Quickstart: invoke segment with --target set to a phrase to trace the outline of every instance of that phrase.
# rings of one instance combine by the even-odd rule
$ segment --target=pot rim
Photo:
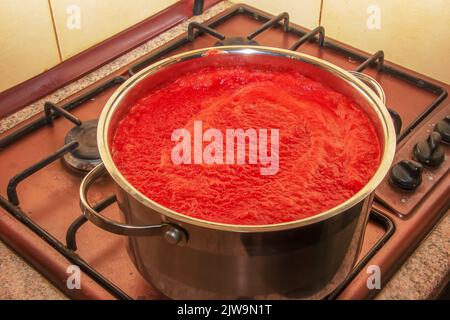
[[[192,225],[226,231],[243,232],[261,232],[285,230],[305,226],[328,219],[344,212],[370,195],[386,176],[394,158],[396,146],[396,136],[394,127],[387,109],[379,98],[367,85],[345,70],[331,63],[309,55],[284,49],[269,47],[244,45],[246,46],[233,46],[211,47],[194,50],[168,57],[145,68],[131,77],[119,87],[106,103],[99,119],[97,134],[97,139],[100,156],[109,174],[121,188],[145,206],[149,207],[164,216],[173,219],[177,222],[187,223]],[[110,152],[108,141],[109,124],[121,101],[134,86],[148,76],[157,72],[163,68],[173,64],[195,58],[200,58],[211,50],[227,53],[240,54],[268,54],[302,61],[319,67],[338,76],[351,85],[373,106],[378,119],[381,123],[384,139],[383,154],[379,167],[366,185],[350,198],[338,205],[328,210],[303,219],[274,224],[260,225],[234,225],[203,220],[179,213],[164,206],[148,198],[131,185],[116,167]]]

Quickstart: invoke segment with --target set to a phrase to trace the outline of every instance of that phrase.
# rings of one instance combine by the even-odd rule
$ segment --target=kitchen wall
[[[0,92],[42,72],[54,66],[60,62],[57,45],[47,0],[29,0],[25,1],[9,0],[0,0]]]
[[[381,48],[385,51],[386,59],[445,82],[450,83],[450,0],[444,0],[344,0],[324,0],[322,12],[322,23],[325,27],[328,36],[350,44],[369,52],[375,52]]]
[[[319,22],[321,9],[321,0],[276,0],[278,1],[270,0],[234,0],[232,2],[248,4],[264,11],[272,13],[276,15],[282,12],[288,12],[290,16],[291,21],[308,28],[313,28],[317,26]]]
[[[387,59],[450,84],[450,0],[277,0],[244,0],[234,2],[244,2],[274,14],[285,11],[289,12],[293,22],[311,28],[321,24],[325,26],[327,36],[343,41],[369,52],[374,52],[381,48],[385,51]],[[46,70],[84,50],[141,21],[175,2],[175,0],[56,0],[0,0],[0,68],[2,75],[0,79],[0,92],[9,88]]]
[[[239,2],[246,3],[275,14],[285,11],[289,12],[292,22],[312,28],[320,24],[325,27],[327,36],[349,44],[368,52],[375,52],[380,49],[384,51],[388,60],[450,84],[450,0],[302,0],[244,0]]]
[[[64,60],[100,42],[141,21],[155,13],[162,10],[177,1],[174,0],[159,0],[155,1],[147,0],[79,0],[50,0],[50,8],[54,18],[55,26],[62,57],[63,61]]]
[[[1,92],[39,74],[65,60],[139,22],[176,2],[176,0],[33,0],[0,0],[0,68],[1,72],[0,83],[0,92]]]

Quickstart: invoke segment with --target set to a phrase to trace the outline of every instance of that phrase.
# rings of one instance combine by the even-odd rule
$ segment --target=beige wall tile
[[[450,0],[444,0],[339,0],[323,0],[322,23],[325,27],[327,35],[340,41],[345,42],[369,52],[374,52],[380,49],[384,50],[386,54],[386,59],[450,84]],[[368,29],[367,20],[371,14],[367,12],[369,5],[379,5],[381,21],[380,29]]]
[[[275,15],[285,11],[289,13],[291,21],[308,28],[313,28],[317,26],[319,22],[321,0],[282,0],[278,1],[270,0],[242,0],[244,1],[234,0],[237,3],[245,3],[261,10],[266,11]]]
[[[176,2],[175,0],[130,0],[126,1],[122,0],[50,0],[52,8],[62,55],[64,60],[114,35],[139,22]],[[80,17],[79,30],[77,23],[76,16]],[[71,27],[68,27],[68,20]]]
[[[0,92],[16,85],[54,66],[60,62],[48,4],[48,0],[29,0],[25,1],[9,0],[0,0],[0,68],[1,72],[0,83]]]

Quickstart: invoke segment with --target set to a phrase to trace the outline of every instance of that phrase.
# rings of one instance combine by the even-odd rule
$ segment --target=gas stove
[[[240,44],[261,45],[295,50],[324,59],[345,69],[363,72],[375,78],[385,90],[387,102],[398,131],[397,151],[391,173],[375,192],[375,200],[365,232],[363,247],[358,262],[349,278],[328,298],[333,299],[365,299],[374,297],[379,290],[369,288],[367,284],[371,265],[380,267],[382,284],[386,283],[423,237],[450,206],[449,146],[450,104],[446,94],[449,86],[386,61],[382,50],[371,55],[326,37],[326,30],[320,26],[310,31],[290,22],[288,12],[273,16],[246,5],[236,5],[201,24],[196,22],[190,23],[187,32],[110,75],[56,104],[48,100],[43,112],[0,135],[0,193],[0,238],[13,248],[71,298],[84,299],[165,299],[141,277],[127,256],[125,238],[105,232],[88,222],[79,210],[79,188],[82,176],[100,162],[96,145],[96,122],[106,102],[118,86],[138,71],[162,58],[190,50],[214,46]],[[92,187],[91,200],[97,203],[96,209],[112,219],[120,219],[111,181],[106,178]],[[82,285],[80,289],[71,289],[66,285],[68,268],[73,264],[82,271]]]

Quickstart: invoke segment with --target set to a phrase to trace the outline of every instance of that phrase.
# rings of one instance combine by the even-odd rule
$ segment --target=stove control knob
[[[447,116],[436,124],[434,128],[434,131],[438,132],[441,136],[443,141],[446,143],[450,143],[450,115],[447,115]]]
[[[422,176],[423,166],[419,163],[415,161],[409,160],[402,160],[391,168],[390,173],[390,179],[391,183],[400,188],[406,190],[414,190],[421,184],[422,180]]]
[[[435,167],[440,165],[444,160],[444,150],[440,143],[442,139],[440,134],[435,131],[429,135],[427,139],[419,142],[414,146],[413,153],[416,160],[425,165]]]

